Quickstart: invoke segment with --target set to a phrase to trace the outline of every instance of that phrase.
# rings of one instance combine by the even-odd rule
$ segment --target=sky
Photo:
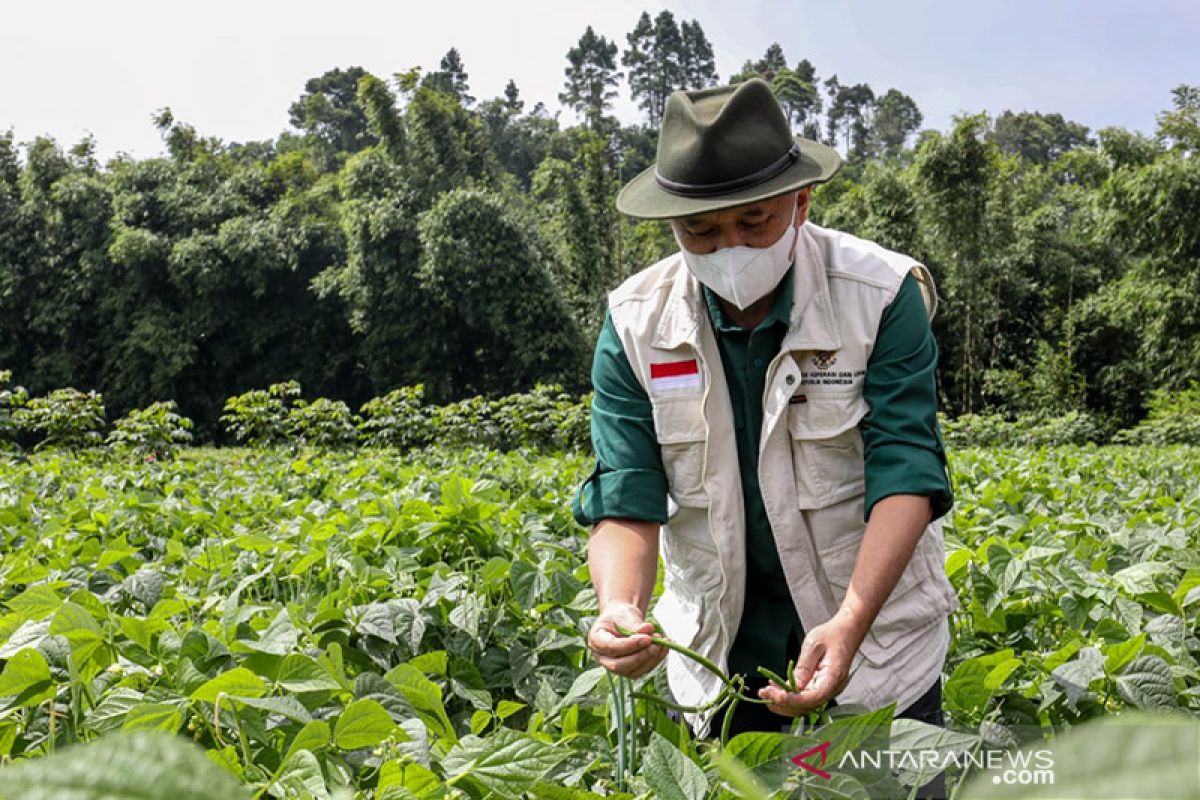
[[[1139,4],[1106,0],[905,0],[901,2],[766,0],[647,2],[643,0],[441,0],[379,2],[292,0],[208,0],[204,4],[138,0],[28,0],[8,4],[0,18],[0,132],[11,130],[19,142],[49,134],[66,148],[90,133],[102,160],[122,151],[139,158],[160,155],[165,147],[150,117],[164,105],[203,134],[232,142],[273,138],[289,128],[287,108],[302,92],[306,80],[334,67],[360,66],[383,78],[416,66],[432,71],[451,45],[460,50],[473,96],[482,99],[499,95],[511,77],[530,107],[539,100],[556,113],[567,53],[588,25],[621,48],[641,13],[670,9],[679,20],[698,19],[715,49],[717,71],[723,80],[778,41],[791,65],[807,57],[821,80],[835,73],[842,84],[867,82],[878,95],[893,87],[910,95],[924,113],[924,128],[949,129],[954,114],[1011,109],[1059,113],[1094,130],[1113,125],[1153,134],[1156,114],[1171,107],[1171,89],[1183,82],[1200,86],[1200,4],[1194,0],[1146,0]],[[614,113],[628,123],[642,118],[623,82]],[[566,125],[577,121],[574,112],[563,110],[559,119]]]

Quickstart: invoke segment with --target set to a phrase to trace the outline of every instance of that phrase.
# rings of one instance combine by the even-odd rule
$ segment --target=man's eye
[[[751,229],[755,229],[760,228],[764,224],[765,220],[761,220],[756,222],[742,222],[744,228]]]

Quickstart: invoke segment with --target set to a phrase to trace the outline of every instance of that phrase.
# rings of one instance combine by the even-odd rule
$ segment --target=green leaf
[[[438,650],[416,655],[407,662],[417,669],[424,673],[438,675],[446,675],[448,670],[448,653],[444,650]]]
[[[500,700],[496,707],[496,716],[503,720],[525,708],[527,704],[509,700]]]
[[[3,768],[0,789],[8,800],[144,800],[151,798],[186,798],[190,800],[235,800],[249,798],[248,792],[222,768],[206,757],[203,750],[184,738],[156,731],[140,731],[105,737],[85,745],[74,745],[42,758],[23,760]]]
[[[462,738],[443,759],[442,765],[450,784],[467,776],[502,797],[515,799],[535,781],[539,780],[550,770],[572,753],[568,748],[555,746],[509,729],[501,727],[485,738],[469,735]]]
[[[946,572],[948,578],[953,578],[957,573],[966,568],[971,559],[972,554],[969,548],[960,548],[950,553],[946,560],[945,566]]]
[[[710,760],[717,768],[724,779],[734,788],[738,797],[744,800],[770,800],[771,794],[769,787],[763,785],[748,767],[728,752],[713,748],[708,755]]]
[[[50,626],[50,634],[64,636],[70,645],[72,654],[79,664],[86,660],[105,642],[101,628],[89,612],[81,606],[71,602],[66,602],[58,609]]]
[[[143,693],[127,687],[117,687],[106,693],[93,710],[84,719],[84,723],[87,729],[99,734],[105,734],[110,733],[121,728],[130,710],[143,702]]]
[[[567,692],[552,710],[551,715],[559,713],[562,709],[590,696],[597,685],[603,679],[607,671],[604,667],[595,667],[578,674]],[[600,702],[598,697],[595,702]]]
[[[37,621],[44,619],[54,613],[63,602],[62,598],[51,588],[45,584],[34,584],[7,602],[8,607],[26,620]]]
[[[9,705],[16,707],[33,707],[54,695],[49,667],[41,653],[29,647],[19,652],[9,660],[0,676],[0,696],[16,696]]]
[[[419,800],[425,800],[441,793],[442,781],[437,774],[415,762],[407,760],[405,761],[388,761],[381,767],[378,788],[381,795],[388,789],[399,788],[406,790]]]
[[[1080,650],[1076,658],[1061,665],[1052,672],[1055,683],[1063,689],[1072,705],[1087,694],[1092,682],[1104,677],[1104,658],[1095,647],[1085,647]]]
[[[946,682],[944,689],[944,696],[949,707],[959,709],[970,715],[978,714],[993,693],[985,684],[987,677],[996,666],[1015,657],[1014,650],[1005,649],[995,653],[968,659],[957,667]]]
[[[1158,655],[1142,655],[1132,660],[1116,679],[1118,694],[1127,702],[1140,708],[1149,709],[1168,709],[1176,706],[1176,697],[1170,665]]]
[[[894,703],[876,710],[835,719],[819,728],[813,735],[821,741],[831,741],[828,758],[832,761],[839,760],[843,754],[860,746],[869,741],[886,744],[894,717]]]
[[[129,731],[146,729],[163,731],[169,733],[177,733],[183,721],[182,711],[176,706],[164,703],[144,703],[131,708],[122,726],[122,730]]]
[[[204,683],[191,694],[190,699],[194,701],[214,702],[219,693],[241,697],[261,697],[266,694],[267,688],[262,679],[244,667],[238,667],[232,670],[220,674]]]
[[[708,782],[702,770],[681,751],[656,732],[652,732],[650,742],[645,754],[641,773],[656,798],[664,800],[703,800],[708,791]]]
[[[315,720],[306,724],[297,734],[289,746],[285,760],[290,757],[296,752],[302,750],[317,751],[327,746],[333,740],[329,724],[323,720]]]
[[[279,613],[264,631],[257,641],[245,641],[241,643],[256,651],[281,656],[286,655],[296,648],[298,641],[298,634],[291,620],[287,609],[283,609]]]
[[[726,751],[747,767],[756,768],[773,761],[790,758],[800,752],[819,743],[813,738],[773,732],[745,732],[732,737],[727,744]]]
[[[282,777],[274,784],[285,796],[310,797],[314,800],[326,800],[330,797],[318,758],[309,750],[298,750],[290,755],[281,771]]]
[[[329,672],[310,657],[296,652],[285,656],[279,667],[276,679],[280,686],[291,692],[299,693],[321,691],[338,691],[343,687]]]
[[[375,746],[388,737],[397,726],[386,710],[377,701],[366,699],[351,702],[337,719],[334,731],[334,742],[340,749],[349,750]]]
[[[1022,660],[1014,657],[1005,660],[996,665],[984,676],[983,683],[983,687],[990,693],[995,693],[1012,674],[1023,665]]]
[[[1103,646],[1102,650],[1105,656],[1105,663],[1104,668],[1106,673],[1111,676],[1116,674],[1140,652],[1145,643],[1145,634],[1141,633],[1136,636],[1121,642]]]
[[[605,800],[605,796],[574,787],[557,785],[544,781],[536,781],[529,787],[528,796],[539,798],[539,800]]]
[[[409,663],[399,665],[385,675],[385,679],[398,689],[419,713],[422,719],[438,735],[453,742],[457,740],[457,736],[445,710],[440,687],[428,679],[424,674]]]
[[[231,699],[250,707],[284,716],[289,719],[302,724],[306,724],[312,721],[311,713],[294,696],[288,695],[258,698],[252,697],[230,695]]]

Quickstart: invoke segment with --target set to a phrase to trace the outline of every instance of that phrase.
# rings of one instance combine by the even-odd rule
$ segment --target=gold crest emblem
[[[813,365],[821,370],[826,370],[833,366],[837,361],[836,351],[817,351],[812,359]]]

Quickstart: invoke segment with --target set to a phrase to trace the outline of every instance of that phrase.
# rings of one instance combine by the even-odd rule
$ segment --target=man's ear
[[[807,217],[811,192],[813,187],[810,185],[799,190],[797,198],[797,226],[803,224]]]

